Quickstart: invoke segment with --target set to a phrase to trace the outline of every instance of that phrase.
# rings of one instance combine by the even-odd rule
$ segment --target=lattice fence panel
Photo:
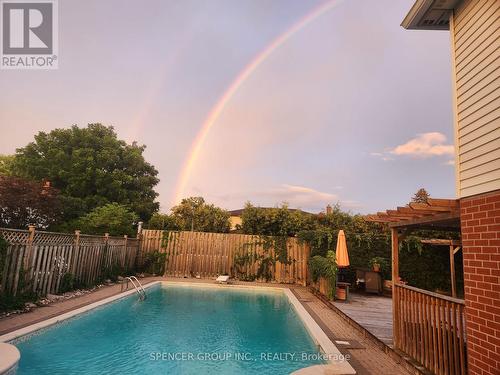
[[[126,239],[122,237],[112,237],[35,231],[8,229],[0,228],[0,234],[9,244],[6,253],[2,255],[0,271],[0,294],[11,294],[15,295],[19,292],[33,291],[40,295],[60,292],[65,273],[71,273],[79,284],[91,286],[102,279],[112,265],[117,264],[129,271],[135,269],[139,243],[138,239]]]
[[[25,230],[4,229],[0,229],[0,233],[5,240],[9,243],[12,244],[26,244],[29,238],[29,231]]]
[[[35,231],[33,243],[39,245],[49,245],[53,246],[60,245],[72,245],[75,239],[75,235],[69,234],[58,233],[48,232],[41,232]]]

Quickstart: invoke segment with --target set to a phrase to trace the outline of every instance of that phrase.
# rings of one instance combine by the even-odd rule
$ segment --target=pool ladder
[[[139,299],[142,301],[146,299],[146,294],[145,290],[139,280],[134,276],[128,276],[130,277],[126,277],[127,283],[127,290],[128,288],[128,282],[130,281],[134,287],[136,291],[139,296]]]

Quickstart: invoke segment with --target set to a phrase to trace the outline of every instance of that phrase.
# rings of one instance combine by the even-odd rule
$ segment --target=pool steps
[[[128,287],[128,281],[130,281],[134,287],[136,291],[139,296],[140,300],[142,301],[146,299],[146,294],[145,290],[139,280],[134,276],[128,276],[130,277],[126,277],[127,283],[127,289]]]

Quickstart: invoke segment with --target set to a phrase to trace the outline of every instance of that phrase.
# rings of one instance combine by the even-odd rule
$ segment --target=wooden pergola
[[[406,206],[366,216],[365,220],[387,224],[391,231],[392,247],[393,318],[394,345],[396,349],[401,350],[436,374],[463,374],[466,370],[465,356],[464,301],[456,297],[455,261],[453,256],[462,248],[459,240],[431,239],[421,240],[422,243],[449,247],[452,297],[442,295],[402,284],[399,277],[399,243],[414,230],[434,230],[460,232],[460,205],[459,200],[451,199],[433,199],[429,198],[426,203],[410,203]]]
[[[394,210],[389,210],[372,215],[367,215],[366,220],[376,222],[388,224],[391,230],[392,244],[392,280],[399,280],[399,253],[397,250],[401,240],[414,230],[419,229],[425,229],[460,232],[460,205],[459,200],[451,199],[435,199],[429,198],[426,203],[410,203],[404,207],[398,207]],[[461,249],[461,242],[456,240],[430,239],[420,241],[423,243],[441,246],[448,246],[450,254],[450,267],[452,291],[452,296],[456,298],[456,284],[454,255]]]

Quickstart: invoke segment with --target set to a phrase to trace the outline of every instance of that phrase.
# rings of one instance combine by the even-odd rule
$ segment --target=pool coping
[[[0,336],[0,342],[9,342],[21,337],[50,326],[96,308],[126,297],[132,294],[136,293],[135,289],[131,289],[89,304],[55,316],[13,331]],[[147,289],[155,285],[158,285],[162,281],[155,281],[144,285],[144,289]]]
[[[216,284],[187,282],[167,281],[158,280],[144,285],[144,289],[148,289],[157,285],[172,285],[186,287],[218,288],[256,290],[272,292],[283,292],[301,320],[313,341],[322,351],[326,356],[328,365],[334,365],[337,374],[356,374],[356,372],[348,362],[340,351],[330,339],[289,288],[285,287],[275,287],[250,285],[232,284]],[[135,289],[131,289],[120,293],[89,304],[47,319],[10,332],[0,336],[0,343],[8,343],[21,337],[71,318],[101,306],[103,306],[136,293]]]

